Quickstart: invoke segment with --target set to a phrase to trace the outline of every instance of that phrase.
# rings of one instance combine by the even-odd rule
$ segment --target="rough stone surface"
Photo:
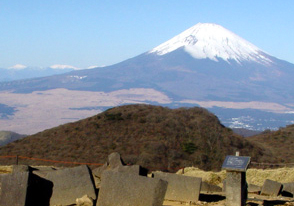
[[[84,165],[81,166],[59,170],[49,172],[43,176],[47,180],[51,181],[53,184],[53,191],[52,196],[50,200],[50,205],[59,205],[57,204],[65,205],[76,204],[76,199],[81,197],[86,194],[91,198],[96,199],[96,195],[93,181],[88,167]]]
[[[105,171],[102,175],[102,180],[97,203],[97,206],[118,206],[116,205],[125,206],[162,206],[167,187],[167,182],[160,179],[155,179],[132,174],[115,172],[116,171]]]
[[[261,187],[253,184],[248,184],[248,193],[252,193],[259,194],[261,191]]]
[[[274,196],[278,196],[282,188],[282,184],[278,182],[267,179],[266,179],[262,187],[261,193],[259,194],[263,195]]]
[[[17,173],[1,175],[1,186],[0,201],[0,205],[3,206],[15,205],[16,206],[25,206],[26,204],[27,191],[28,187],[29,179],[29,172],[20,172],[22,173]]]
[[[108,161],[102,166],[97,168],[92,171],[93,177],[94,177],[95,185],[96,188],[100,188],[101,181],[101,177],[103,172],[109,170],[111,170],[124,173],[134,174],[143,176],[147,176],[148,170],[140,166],[141,165],[124,166],[123,161],[119,153],[115,152],[116,153],[111,153],[108,157]]]
[[[116,152],[112,153],[108,156],[108,165],[111,169],[115,168],[119,166],[123,166],[122,160],[120,154]]]
[[[76,205],[79,206],[93,206],[93,200],[90,196],[89,198],[88,195],[84,195],[83,197],[79,198],[76,199]]]
[[[283,183],[283,192],[286,192],[292,195],[293,197],[294,195],[294,182],[289,182],[291,183]]]
[[[51,167],[47,167],[43,166],[45,167],[32,167],[32,173],[35,174],[40,177],[44,177],[46,176],[48,172],[56,171],[56,169]]]
[[[28,172],[32,170],[32,168],[26,165],[13,165],[12,167],[12,171],[13,173],[22,172]]]
[[[113,171],[121,172],[126,173],[132,174],[136,175],[147,176],[147,170],[146,170],[139,165],[133,165],[129,166],[119,166],[113,169]]]
[[[49,200],[51,196],[53,184],[48,181],[28,172],[18,172],[16,173],[1,175],[0,204],[2,206],[12,205],[19,206],[19,205],[36,206],[44,205],[45,206],[49,205]]]
[[[182,175],[168,173],[158,172],[154,172],[152,176],[157,179],[161,179],[167,181],[168,185],[165,197],[166,200],[171,200],[189,202],[197,202],[199,199],[200,190],[202,179],[197,177],[184,176]]]
[[[226,206],[244,206],[246,205],[247,193],[246,174],[245,172],[227,171],[227,177],[225,183],[226,204]]]
[[[223,184],[222,191],[224,194],[226,191],[226,179],[224,179],[222,183]]]
[[[213,185],[206,182],[202,182],[201,184],[201,188],[200,193],[220,193],[222,192],[222,188],[216,185]]]

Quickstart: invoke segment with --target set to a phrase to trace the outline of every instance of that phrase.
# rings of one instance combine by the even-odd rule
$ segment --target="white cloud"
[[[86,69],[93,69],[98,67],[100,66],[90,66]]]
[[[77,70],[81,69],[70,65],[64,65],[56,64],[51,66],[50,67],[50,68],[55,69],[71,69]]]
[[[11,67],[8,68],[10,69],[14,69],[19,70],[27,68],[27,66],[21,64],[17,64]]]

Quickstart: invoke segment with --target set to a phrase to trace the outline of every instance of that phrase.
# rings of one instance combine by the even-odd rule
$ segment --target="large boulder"
[[[261,195],[274,196],[278,196],[282,188],[282,184],[278,182],[267,179],[266,179],[262,187],[260,195],[261,193]]]
[[[197,177],[193,177],[175,174],[159,172],[153,172],[152,177],[156,179],[160,179],[164,180],[168,182],[168,185],[165,197],[165,199],[170,200],[189,202],[197,202],[199,199],[200,190],[201,186],[202,179]]]
[[[116,172],[110,170],[106,171],[102,174],[102,179],[98,197],[97,206],[118,206],[116,205],[125,206],[162,206],[167,187],[167,182],[160,179],[155,179],[132,174]]]
[[[49,205],[49,201],[52,194],[52,190],[53,184],[50,182],[33,174],[29,172],[14,172],[16,173],[1,175],[0,203],[1,206],[15,205],[16,206],[30,206]]]
[[[259,194],[261,191],[261,187],[257,185],[252,184],[248,184],[248,193],[252,193]]]
[[[29,172],[20,172],[22,173],[18,173],[1,175],[1,181],[0,200],[0,204],[1,206],[10,205],[25,206],[26,204],[28,188],[29,178]]]
[[[122,159],[119,153],[115,152],[109,155],[106,163],[100,167],[97,168],[92,171],[95,182],[96,189],[100,187],[101,179],[102,174],[104,171],[111,170],[123,173],[135,174],[136,175],[147,176],[148,170],[144,168],[139,165],[133,165],[129,166],[124,164]]]
[[[50,205],[70,205],[76,203],[76,199],[87,195],[93,199],[96,199],[96,193],[93,180],[91,175],[90,170],[86,165],[78,166],[78,167],[49,171],[45,173],[42,173],[42,177],[49,181],[53,182],[53,191],[52,196],[50,200]]]
[[[283,183],[283,191],[284,195],[285,193],[289,196],[293,197],[294,195],[294,182],[290,182],[288,183]]]

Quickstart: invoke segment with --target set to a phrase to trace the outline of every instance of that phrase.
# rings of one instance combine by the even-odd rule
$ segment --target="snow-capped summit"
[[[155,53],[159,55],[163,55],[178,49],[182,48],[192,56],[197,59],[203,59],[208,58],[217,62],[219,57],[220,58],[228,62],[230,60],[234,60],[240,63],[243,61],[254,61],[263,64],[270,64],[272,61],[264,54],[266,53],[251,43],[242,38],[230,31],[219,25],[210,23],[199,23],[194,26],[188,29],[164,43],[152,49],[149,53]]]

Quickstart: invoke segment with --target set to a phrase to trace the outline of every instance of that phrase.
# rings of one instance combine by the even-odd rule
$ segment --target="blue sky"
[[[275,1],[271,0],[248,0],[244,1],[228,0],[217,1],[205,0],[97,0],[0,0],[0,68],[6,68],[18,64],[30,66],[49,66],[57,64],[71,65],[81,68],[85,68],[95,65],[100,66],[114,64],[148,51],[199,22],[206,23],[217,23],[237,34],[272,55],[284,60],[294,63],[294,0],[288,0]]]

